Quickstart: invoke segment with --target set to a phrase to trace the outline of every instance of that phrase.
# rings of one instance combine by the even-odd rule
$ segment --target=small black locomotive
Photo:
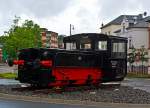
[[[117,81],[122,81],[125,77],[127,73],[127,38],[112,36],[108,36],[103,34],[91,33],[84,33],[82,34],[78,34],[66,37],[64,37],[64,49],[59,49],[37,48],[33,48],[23,49],[19,51],[18,60],[14,60],[13,63],[17,65],[18,65],[18,80],[23,83],[27,83],[35,85],[43,86],[55,86],[78,85],[84,85],[93,84],[97,85],[102,82]]]

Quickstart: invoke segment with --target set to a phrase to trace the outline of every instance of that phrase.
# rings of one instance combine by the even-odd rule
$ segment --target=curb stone
[[[97,102],[87,101],[71,100],[57,99],[53,99],[40,97],[26,96],[16,95],[12,95],[8,94],[0,93],[0,99],[4,99],[15,100],[21,101],[34,102],[39,102],[53,104],[62,104],[71,105],[75,105],[90,106],[98,106],[109,107],[107,106],[122,108],[120,107],[127,108],[150,108],[150,104],[135,104],[119,103],[111,103]]]

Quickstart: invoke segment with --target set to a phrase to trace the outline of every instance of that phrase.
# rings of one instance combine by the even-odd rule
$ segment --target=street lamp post
[[[74,25],[70,24],[70,37],[72,34],[72,30],[74,30]]]

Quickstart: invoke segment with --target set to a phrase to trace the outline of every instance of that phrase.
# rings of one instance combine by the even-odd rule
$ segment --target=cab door
[[[111,48],[110,63],[110,67],[113,79],[117,81],[123,80],[127,73],[127,41],[122,39],[112,39],[111,42]]]

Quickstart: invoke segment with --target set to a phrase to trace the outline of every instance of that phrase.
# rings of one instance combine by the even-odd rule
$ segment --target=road
[[[28,102],[22,101],[12,100],[14,101],[10,100],[0,99],[0,108],[32,108],[30,107],[35,108],[110,108],[108,107],[102,107],[90,106],[76,105],[72,105],[58,104],[51,104],[47,103],[33,102]]]
[[[87,105],[83,104],[85,105],[81,104],[82,105],[77,104],[79,105],[72,104],[66,103],[68,104],[62,104],[48,103],[36,102],[28,101],[14,100],[2,99],[0,96],[0,108],[32,108],[30,107],[35,108],[150,108],[150,105],[145,105],[129,104],[120,104],[106,103],[102,103],[94,105],[93,104],[89,105],[89,104]]]

